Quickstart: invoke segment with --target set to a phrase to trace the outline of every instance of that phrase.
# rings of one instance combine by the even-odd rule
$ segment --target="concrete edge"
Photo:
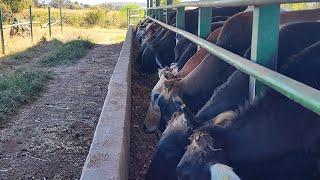
[[[99,121],[96,128],[94,136],[81,176],[80,180],[104,180],[108,179],[121,180],[126,180],[128,179],[130,136],[131,100],[131,56],[132,42],[133,26],[129,26],[126,37],[126,39],[122,47],[119,58],[108,86],[108,91],[102,110]]]

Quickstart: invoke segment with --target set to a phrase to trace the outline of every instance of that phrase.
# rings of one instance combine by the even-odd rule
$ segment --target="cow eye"
[[[154,100],[157,100],[159,98],[159,94],[155,94],[154,96]]]

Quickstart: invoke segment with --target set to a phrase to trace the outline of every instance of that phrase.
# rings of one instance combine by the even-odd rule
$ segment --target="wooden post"
[[[32,10],[32,6],[29,7],[29,12],[30,24],[30,28],[31,42],[33,42],[33,23]]]
[[[52,33],[51,24],[51,11],[49,6],[48,8],[48,21],[49,29],[49,33],[50,39],[52,37]]]
[[[201,7],[203,8],[199,8],[198,25],[198,36],[202,38],[206,39],[207,37],[211,32],[211,28],[212,12],[212,8],[208,7]],[[202,1],[207,1],[205,0],[199,0]]]
[[[169,24],[170,22],[170,17],[172,13],[172,9],[167,9],[166,19],[166,23]],[[167,5],[172,5],[173,1],[174,0],[167,0]]]
[[[276,62],[278,51],[279,32],[280,12],[280,5],[278,4],[276,5],[269,5],[254,7],[253,16],[252,44],[251,47],[251,59],[257,63],[264,66],[268,67],[270,69],[276,70],[277,66],[277,60]],[[253,101],[256,97],[261,95],[264,91],[265,88],[264,85],[258,82],[254,78],[250,78],[250,100]]]
[[[61,34],[63,34],[63,20],[62,11],[62,7],[60,7],[60,24],[61,30]]]
[[[176,27],[183,30],[185,29],[185,7],[179,7],[177,8],[176,23]]]
[[[4,40],[3,25],[3,12],[1,8],[0,9],[0,34],[1,38],[0,36],[1,40],[2,54],[5,54],[5,45]]]
[[[131,13],[130,14],[130,9],[128,9],[128,27],[130,24],[130,19],[131,21],[130,17]]]
[[[127,29],[129,25],[129,7],[127,10]]]

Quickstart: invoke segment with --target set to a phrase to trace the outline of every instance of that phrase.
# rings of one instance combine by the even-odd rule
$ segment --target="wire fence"
[[[46,28],[50,38],[52,37],[52,26],[59,25],[60,27],[60,32],[63,33],[63,24],[64,26],[63,19],[62,9],[60,6],[59,11],[59,18],[55,20],[56,19],[53,19],[51,11],[52,11],[50,7],[48,7],[47,17],[48,17],[46,22],[40,22],[34,21],[34,17],[35,15],[31,6],[29,8],[28,21],[24,20],[23,22],[19,22],[17,18],[11,13],[4,13],[2,9],[0,9],[0,30],[1,48],[1,52],[2,54],[6,54],[6,41],[9,41],[8,36],[7,37],[5,33],[9,33],[9,37],[12,38],[15,36],[30,37],[30,42],[33,43],[34,41],[34,37],[35,25],[39,25],[44,31]],[[4,15],[8,15],[10,17],[9,20],[9,25],[4,25],[4,21],[5,21]]]

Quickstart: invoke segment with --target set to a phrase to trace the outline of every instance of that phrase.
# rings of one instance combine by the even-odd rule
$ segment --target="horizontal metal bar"
[[[129,18],[133,19],[140,18],[146,18],[143,16],[130,16]]]
[[[4,26],[4,29],[16,26],[26,25],[30,25],[30,22],[23,22],[25,23],[20,23],[9,25]],[[39,22],[32,22],[32,24],[42,24]]]
[[[296,102],[311,110],[316,113],[320,115],[320,91],[306,85],[269,69],[262,66],[240,56],[224,49],[203,39],[196,36],[190,33],[169,25],[150,17],[146,17],[166,28],[179,34],[193,42],[198,45],[199,45],[207,50],[211,53],[243,72],[255,78],[262,83],[272,88]]]
[[[305,2],[319,2],[319,0],[218,0],[214,1],[195,1],[183,2],[178,4],[172,5],[168,5],[156,7],[147,8],[150,9],[171,9],[181,7],[227,7],[244,6],[248,6],[253,5],[257,6],[261,5],[278,4],[294,3]]]

